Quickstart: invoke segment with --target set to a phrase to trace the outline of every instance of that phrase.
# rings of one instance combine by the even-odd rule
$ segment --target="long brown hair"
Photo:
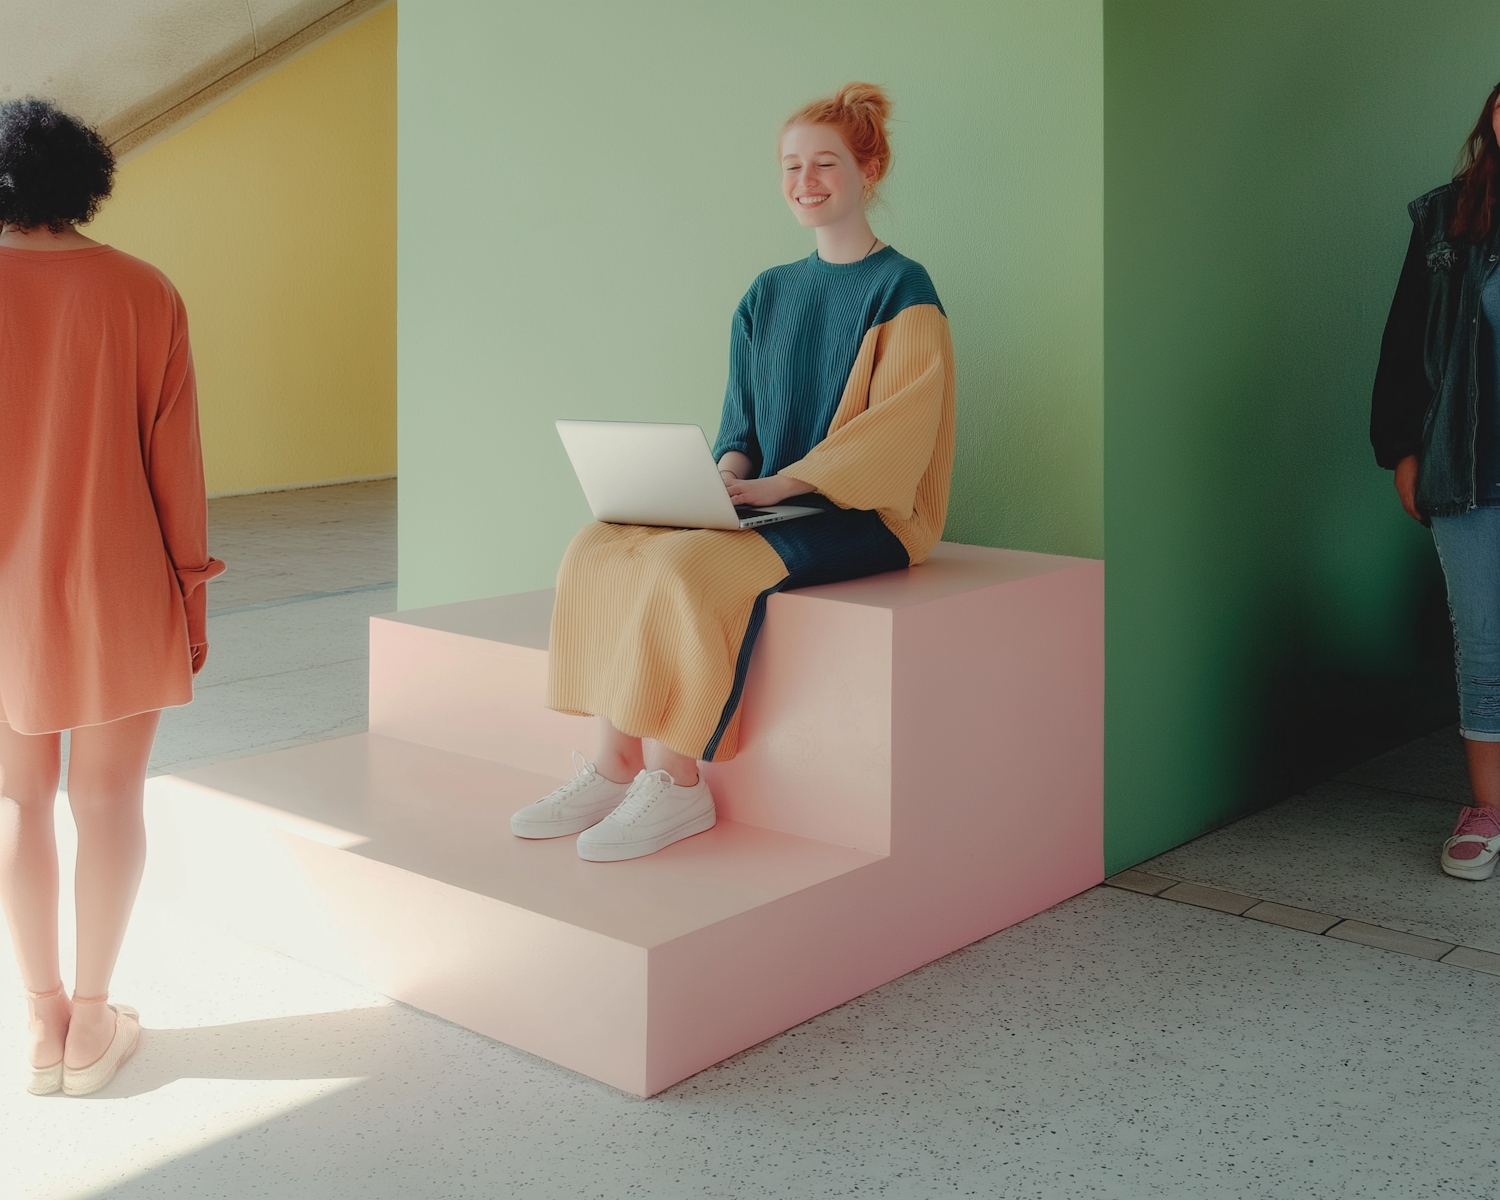
[[[1461,150],[1455,181],[1462,184],[1451,232],[1451,236],[1478,243],[1487,239],[1494,225],[1496,204],[1500,197],[1500,148],[1494,127],[1494,109],[1500,94],[1500,83],[1490,91],[1477,122]]]

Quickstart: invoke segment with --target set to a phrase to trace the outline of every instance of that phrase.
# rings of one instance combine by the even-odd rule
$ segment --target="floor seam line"
[[[195,694],[223,687],[235,686],[244,683],[275,678],[281,676],[319,670],[334,666],[367,661],[368,656],[357,656],[330,662],[306,665],[273,672],[214,683],[195,684]]]
[[[1333,939],[1392,953],[1443,963],[1459,951],[1463,950],[1500,959],[1500,952],[1429,937],[1354,918],[1349,918],[1330,913],[1316,913],[1320,916],[1333,918],[1333,923],[1321,931],[1317,931],[1247,916],[1252,910],[1262,904],[1270,904],[1314,914],[1318,910],[1306,909],[1246,893],[1233,892],[1219,886],[1186,879],[1164,876],[1153,877],[1170,880],[1169,886],[1155,893],[1140,891],[1104,880],[1102,885],[1143,896],[1149,899],[1164,899],[1176,904],[1183,904],[1221,913],[1226,916],[1252,920],[1259,924],[1281,928],[1322,938],[1328,937],[1341,926],[1352,923],[1403,937],[1416,938],[1434,945],[1449,947],[1439,957],[1431,958],[1405,950],[1342,938]],[[1250,905],[1238,912],[1216,908],[1165,894],[1181,884],[1188,884],[1252,901]],[[1478,973],[1491,973],[1456,961],[1453,965]]]
[[[213,766],[264,753],[273,753],[305,745],[368,732],[366,725],[337,726],[292,739],[267,743],[249,749],[248,753],[235,752],[227,757],[213,755],[200,759],[191,759],[148,769],[148,778],[155,778]]]
[[[317,592],[210,610],[205,614],[210,618],[322,599],[339,597],[362,593],[395,589],[398,585],[396,580],[366,585],[360,585],[348,588]]]
[[[1389,788],[1371,784],[1349,780],[1336,779],[1328,782],[1337,782],[1344,786],[1350,786],[1379,791],[1385,794],[1397,795],[1426,800],[1431,800],[1448,803],[1458,803],[1445,796],[1439,796],[1400,789]]]

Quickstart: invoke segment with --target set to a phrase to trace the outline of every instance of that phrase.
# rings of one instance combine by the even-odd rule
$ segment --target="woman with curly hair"
[[[1482,881],[1493,875],[1500,852],[1500,268],[1500,107],[1500,84],[1491,90],[1465,145],[1455,180],[1416,199],[1407,207],[1414,226],[1384,334],[1373,397],[1371,439],[1380,465],[1394,471],[1396,489],[1407,515],[1431,527],[1446,580],[1455,639],[1460,721],[1475,804],[1464,808],[1440,855],[1441,870],[1457,878]]]
[[[591,862],[636,858],[713,827],[716,807],[697,762],[731,759],[737,750],[740,699],[750,656],[771,593],[889,571],[924,561],[943,530],[954,451],[954,371],[946,316],[926,270],[876,237],[865,214],[892,161],[886,130],[890,102],[878,86],[855,82],[791,115],[777,144],[784,199],[798,222],[815,233],[816,249],[805,259],[762,272],[741,301],[732,320],[729,379],[715,453],[733,503],[757,508],[792,501],[822,513],[750,530],[676,529],[593,523],[576,535],[562,562],[551,630],[548,704],[555,710],[598,717],[599,750],[570,782],[512,817],[513,833],[530,839],[578,834],[577,853]]]
[[[207,551],[205,498],[194,379],[184,307],[172,284],[155,268],[79,233],[111,192],[115,159],[96,132],[41,100],[0,103],[0,894],[30,1005],[32,1093],[85,1094],[104,1086],[137,1046],[140,1026],[133,1009],[107,1004],[108,990],[144,866],[143,787],[160,710],[192,700],[192,679],[207,657],[205,582],[224,569]],[[74,994],[63,992],[58,944],[58,866],[53,813],[60,780],[61,732],[71,730],[67,793],[78,831],[76,870],[77,952]]]

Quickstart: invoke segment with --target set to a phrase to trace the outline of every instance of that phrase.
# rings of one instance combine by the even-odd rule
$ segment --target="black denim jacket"
[[[1390,470],[1408,455],[1419,455],[1420,465],[1416,494],[1417,507],[1426,517],[1459,515],[1475,505],[1475,442],[1479,397],[1477,354],[1481,293],[1490,272],[1500,260],[1500,226],[1483,245],[1452,240],[1449,236],[1460,188],[1453,182],[1418,198],[1407,207],[1414,227],[1384,333],[1373,392],[1370,435],[1378,464]]]

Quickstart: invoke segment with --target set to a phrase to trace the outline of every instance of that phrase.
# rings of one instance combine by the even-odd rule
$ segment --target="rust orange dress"
[[[194,377],[184,304],[164,274],[128,254],[103,246],[61,252],[0,248],[0,720],[26,735],[105,723],[192,700],[192,647],[206,644],[206,582],[225,568],[207,550],[206,505]]]

